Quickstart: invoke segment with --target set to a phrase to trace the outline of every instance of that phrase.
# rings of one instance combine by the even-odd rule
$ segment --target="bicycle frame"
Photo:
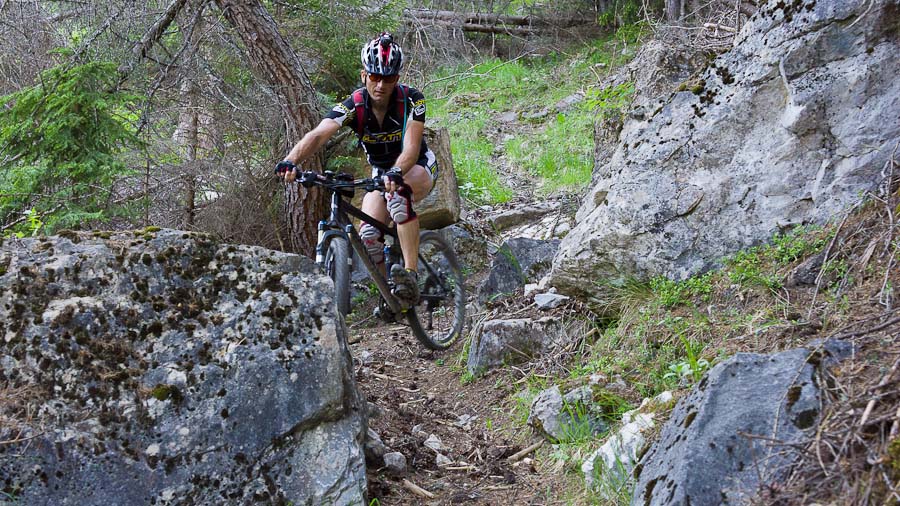
[[[351,196],[357,188],[364,188],[368,191],[383,190],[373,179],[367,179],[354,181],[334,182],[330,184],[321,184],[322,176],[310,173],[310,177],[315,177],[319,185],[331,193],[331,199],[329,219],[320,221],[318,225],[318,235],[316,249],[316,261],[320,266],[325,267],[326,245],[330,237],[337,236],[345,236],[375,283],[388,306],[396,315],[405,311],[392,293],[386,277],[369,258],[368,252],[358,233],[351,223],[348,215],[357,218],[379,230],[384,236],[392,238],[392,247],[397,248],[396,253],[402,255],[399,238],[396,228],[388,226],[354,206],[342,197]],[[445,293],[450,290],[425,259],[420,256],[419,260],[420,266],[424,267]],[[420,294],[420,300],[427,301],[430,307],[433,302],[440,300],[440,296]],[[334,173],[327,173],[325,179],[329,181]],[[344,189],[353,189],[349,196]],[[390,257],[385,260],[390,262]]]
[[[342,195],[337,191],[330,190],[331,194],[330,214],[329,219],[320,221],[318,225],[318,236],[316,248],[316,263],[324,267],[325,255],[325,245],[331,236],[345,236],[375,283],[388,306],[396,315],[403,311],[399,303],[393,295],[385,277],[380,272],[368,256],[368,252],[358,233],[351,223],[347,216],[353,216],[375,227],[387,237],[392,237],[393,245],[399,249],[399,239],[396,229],[388,226],[344,200]]]

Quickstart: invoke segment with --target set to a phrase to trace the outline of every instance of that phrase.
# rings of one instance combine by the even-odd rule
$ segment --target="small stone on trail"
[[[499,116],[498,120],[503,123],[510,123],[518,121],[518,113],[515,111],[510,111]]]
[[[551,293],[544,293],[542,294],[536,294],[534,297],[535,303],[539,309],[554,309],[570,299],[568,296]]]
[[[444,448],[442,442],[436,435],[432,434],[428,436],[428,437],[423,444],[427,447],[439,453]]]
[[[458,417],[457,421],[454,422],[454,425],[465,430],[471,430],[471,422],[477,419],[477,415],[464,414]]]
[[[437,453],[436,458],[436,465],[439,467],[445,467],[450,465],[454,462],[451,459],[444,455],[440,453]]]
[[[367,430],[366,439],[364,446],[365,455],[368,462],[377,463],[383,458],[387,449],[378,434],[370,428]]]
[[[405,456],[399,452],[392,452],[384,454],[384,458],[385,468],[391,473],[398,476],[406,474],[407,468],[407,461]]]
[[[601,373],[593,373],[589,377],[588,385],[597,385],[601,386],[605,385],[608,381],[608,377]]]

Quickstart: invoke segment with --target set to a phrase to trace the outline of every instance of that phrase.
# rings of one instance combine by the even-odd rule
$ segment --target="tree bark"
[[[542,31],[551,30],[557,28],[566,28],[593,23],[593,18],[558,18],[554,19],[534,16],[522,16],[502,15],[491,13],[463,12],[409,8],[404,11],[407,22],[424,26],[436,26],[460,29],[461,31],[518,35],[532,35]]]
[[[183,137],[179,139],[181,143],[183,159],[182,170],[182,178],[184,186],[184,197],[182,217],[182,227],[189,230],[193,228],[195,222],[196,208],[196,169],[199,140],[199,88],[194,80],[188,77],[182,85],[182,95],[187,98],[185,109],[182,113],[179,128]]]
[[[318,121],[315,92],[295,52],[278,31],[274,20],[259,0],[214,0],[229,24],[233,27],[243,43],[244,49],[256,73],[272,85],[282,110],[286,136],[280,153],[276,153],[273,158],[279,158],[285,154],[294,142],[315,126]],[[326,206],[321,192],[314,189],[307,190],[295,184],[284,186],[284,211],[282,215],[286,217],[291,251],[313,256],[317,236],[317,222],[325,216]],[[304,169],[322,172],[323,167],[323,156],[319,153],[304,164]]]
[[[683,0],[665,0],[666,8],[666,17],[669,22],[673,22],[677,21],[682,17],[683,13]]]
[[[190,10],[195,12],[185,17],[189,19],[193,18],[197,20],[189,32],[187,41],[188,48],[184,57],[186,73],[183,77],[181,88],[181,95],[186,101],[180,115],[178,128],[176,130],[176,141],[180,144],[182,153],[182,179],[184,186],[184,191],[182,217],[182,228],[189,230],[194,229],[196,214],[197,177],[197,167],[199,159],[200,143],[199,120],[201,104],[199,79],[201,74],[197,60],[199,49],[200,35],[202,31],[202,18],[203,0],[195,0],[190,6]]]
[[[447,20],[436,19],[432,20],[430,24],[423,24],[420,26],[435,26],[453,28],[468,32],[491,33],[499,34],[520,35],[524,36],[536,34],[537,30],[527,27],[508,25],[482,25],[471,23],[458,23]]]
[[[506,25],[535,27],[539,26],[550,27],[569,27],[594,22],[588,18],[558,18],[554,19],[534,16],[525,16],[503,15],[492,13],[481,13],[473,12],[469,13],[443,10],[437,10],[409,8],[404,11],[407,16],[420,20],[433,20],[450,21],[461,24],[465,23],[479,25]]]

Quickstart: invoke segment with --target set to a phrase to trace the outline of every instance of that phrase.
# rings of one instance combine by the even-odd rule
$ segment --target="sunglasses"
[[[368,78],[374,82],[384,82],[387,84],[392,84],[398,82],[400,75],[384,75],[367,73]]]

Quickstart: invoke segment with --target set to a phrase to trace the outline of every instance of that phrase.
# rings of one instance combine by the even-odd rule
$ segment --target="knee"
[[[403,177],[411,188],[414,202],[421,202],[430,192],[434,185],[434,181],[429,171],[420,165],[416,165],[411,170],[409,174],[410,177]]]

